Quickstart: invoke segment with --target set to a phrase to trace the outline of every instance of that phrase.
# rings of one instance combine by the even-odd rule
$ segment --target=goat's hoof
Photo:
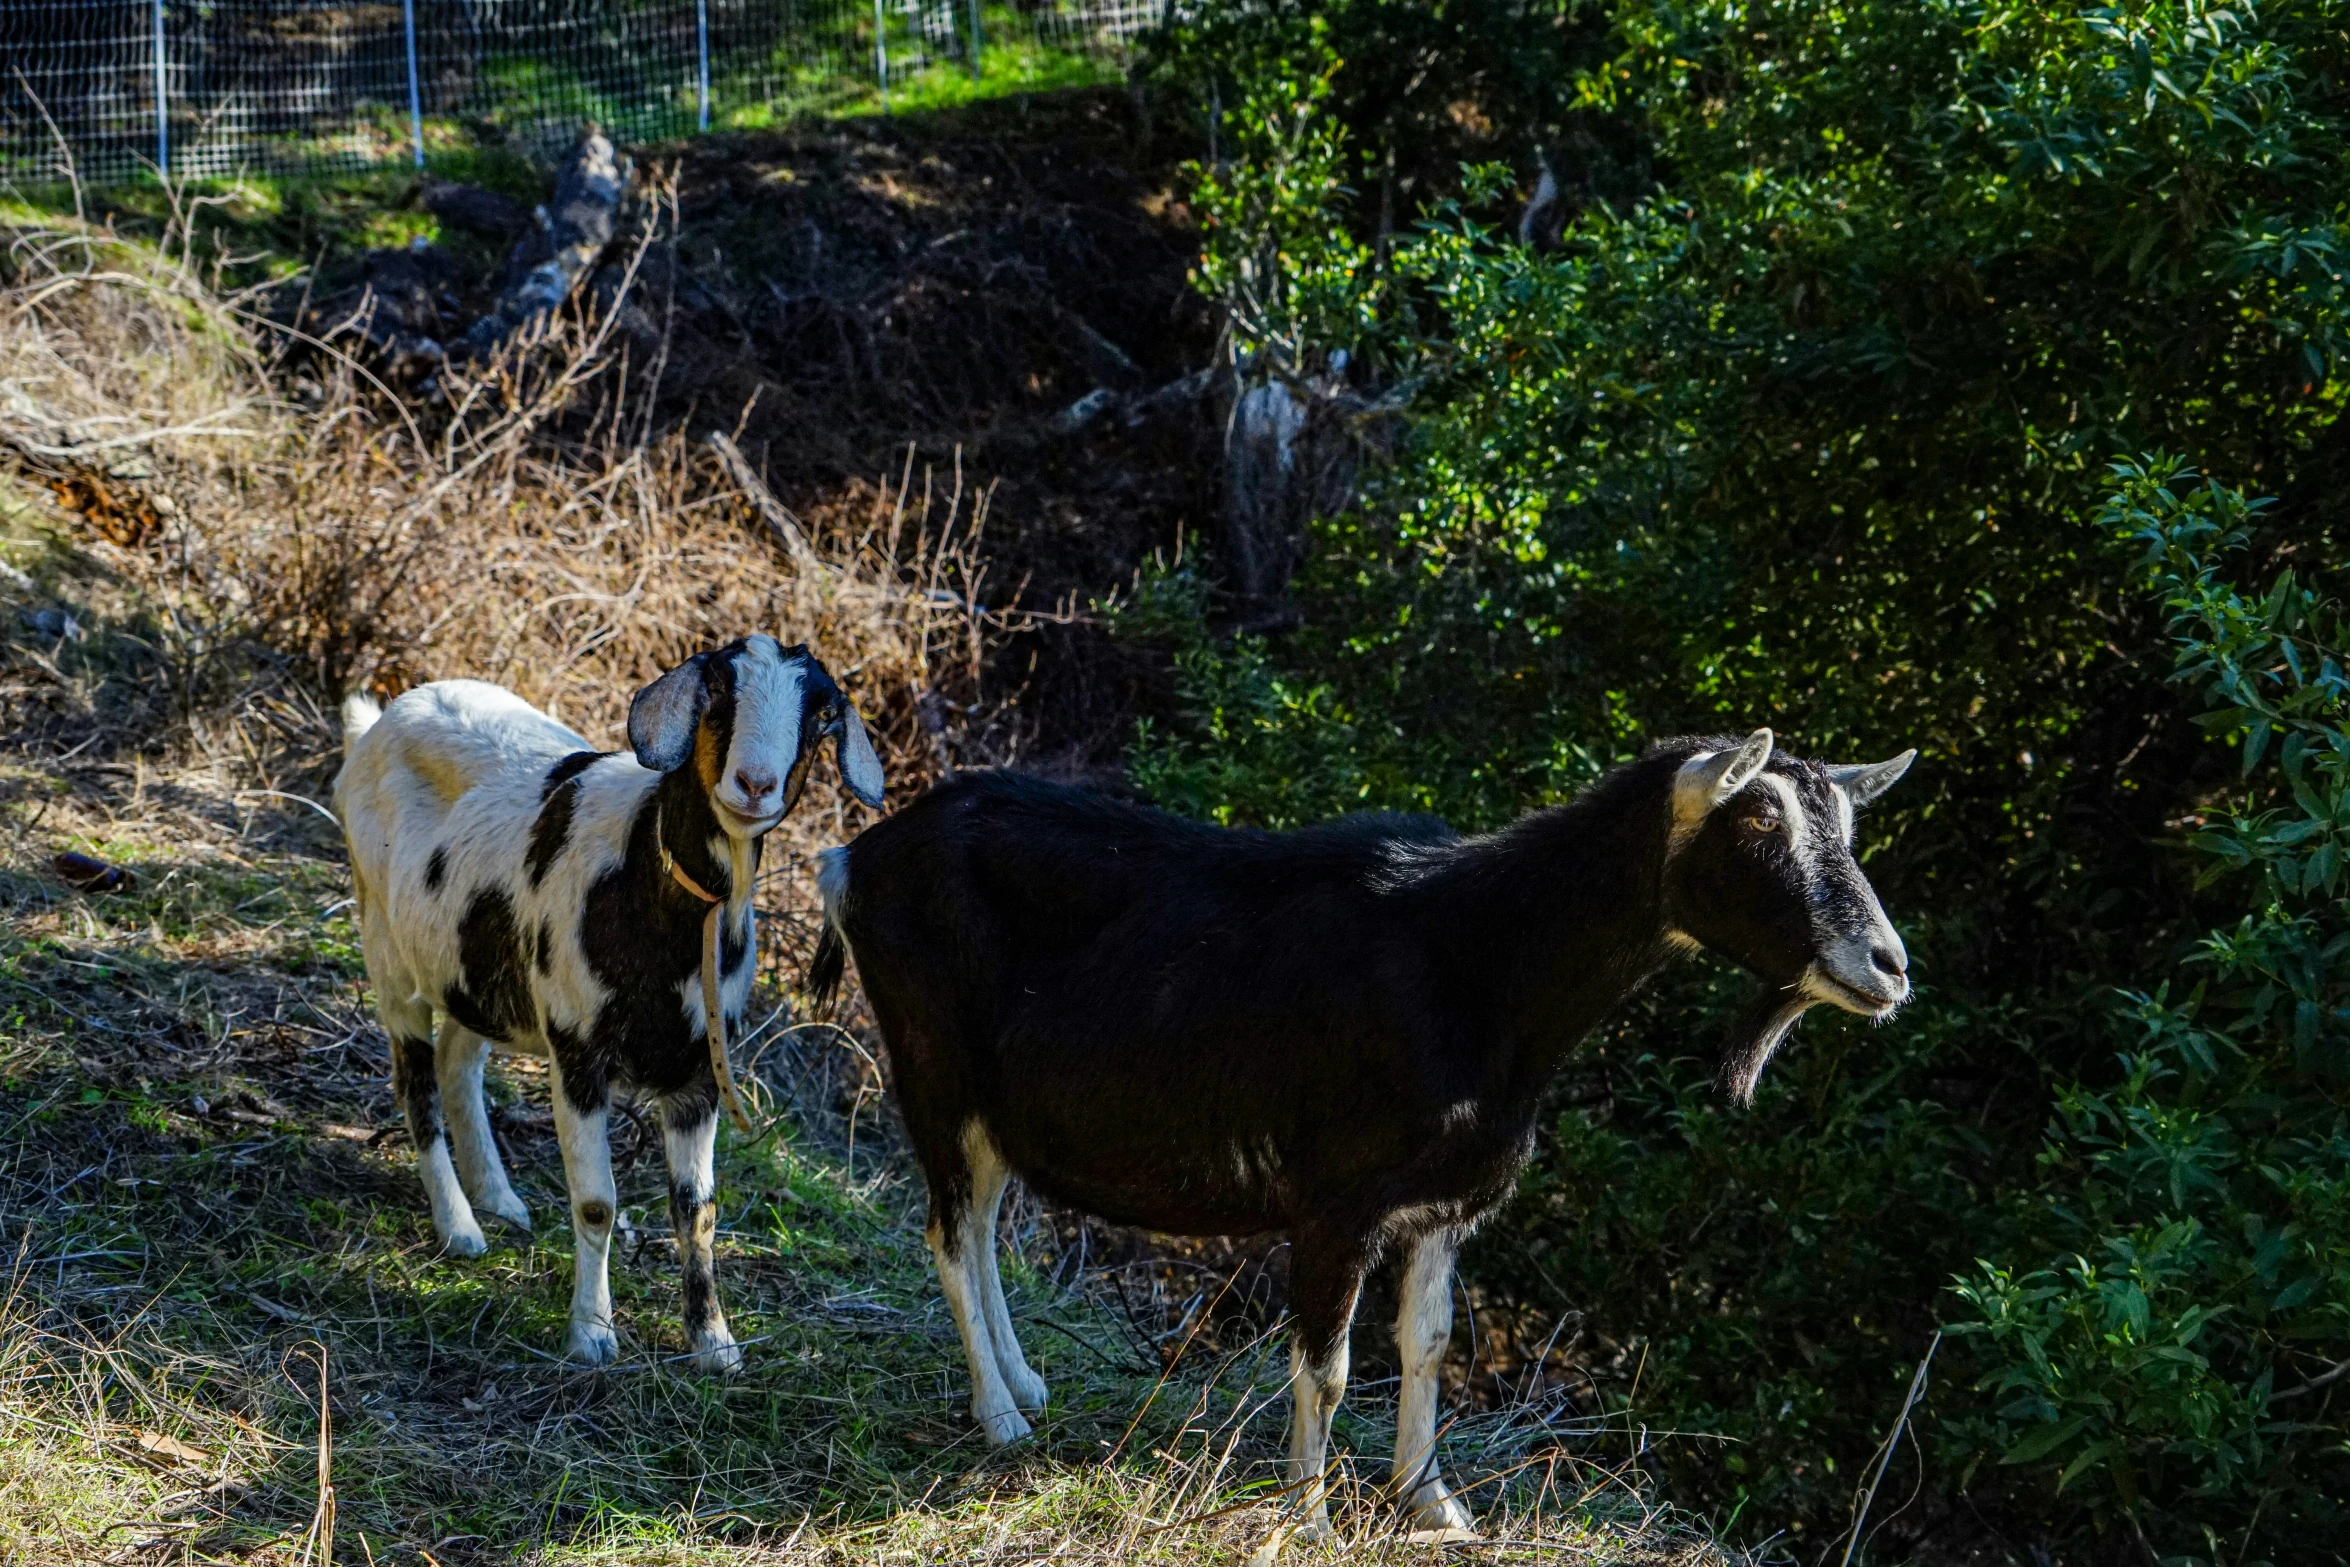
[[[1415,1543],[1467,1543],[1477,1540],[1473,1519],[1465,1505],[1455,1496],[1444,1494],[1439,1498],[1414,1504],[1409,1511],[1413,1527],[1409,1539]]]
[[[1449,1527],[1419,1527],[1406,1532],[1405,1543],[1417,1545],[1452,1545],[1481,1543],[1482,1537],[1473,1528]]]
[[[533,1224],[528,1206],[509,1191],[501,1197],[496,1197],[478,1206],[486,1208],[489,1213],[506,1225],[527,1235],[533,1232]]]
[[[992,1446],[1005,1446],[1029,1436],[1034,1428],[1017,1410],[1006,1410],[992,1414],[984,1414],[974,1411],[975,1417]]]
[[[1026,1413],[1041,1413],[1048,1405],[1048,1391],[1043,1379],[1031,1370],[1024,1368],[1017,1372],[1007,1373],[1006,1379],[1017,1408]]]
[[[740,1372],[744,1363],[744,1353],[729,1331],[722,1326],[695,1346],[694,1365],[700,1374],[732,1376]]]
[[[468,1229],[455,1230],[443,1236],[444,1250],[451,1256],[467,1260],[478,1259],[487,1253],[488,1244],[485,1236],[477,1224]]]
[[[619,1347],[616,1332],[607,1324],[590,1324],[574,1321],[568,1334],[565,1353],[568,1360],[586,1366],[600,1366],[610,1364],[618,1359]]]

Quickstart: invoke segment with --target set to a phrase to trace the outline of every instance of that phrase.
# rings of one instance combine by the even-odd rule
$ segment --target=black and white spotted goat
[[[1609,774],[1579,798],[1483,838],[1462,838],[1431,817],[1358,816],[1290,834],[1222,830],[1017,775],[981,773],[945,785],[821,859],[828,928],[810,978],[820,996],[839,984],[844,938],[888,1046],[899,1104],[928,1180],[931,1248],[973,1374],[975,1418],[995,1442],[1018,1439],[1047,1393],[1018,1346],[995,1265],[994,1218],[1009,1173],[1057,1201],[1127,1224],[1184,1235],[1289,1232],[1293,1328],[1291,1478],[1309,1533],[1328,1528],[1322,1478],[1329,1429],[1347,1377],[1349,1329],[1365,1271],[1385,1252],[1405,1255],[1398,1339],[1403,1359],[1394,1480],[1422,1527],[1464,1531],[1470,1518],[1441,1478],[1434,1449],[1438,1369],[1450,1336],[1452,1259],[1466,1234],[1508,1194],[1529,1153],[1543,1092],[1578,1038],[1678,950],[1704,945],[1759,974],[1765,995],[1722,1067],[1727,1091],[1744,1102],[1773,1050],[1805,1009],[1823,1003],[1882,1020],[1907,998],[1906,953],[1851,852],[1854,812],[1902,776],[1915,752],[1876,765],[1828,766],[1779,754],[1761,729],[1746,739],[1675,739]]]
[[[346,760],[334,788],[351,855],[363,950],[435,1226],[450,1252],[478,1257],[486,1248],[476,1206],[526,1231],[530,1214],[510,1185],[484,1112],[482,1074],[489,1046],[547,1057],[577,1250],[567,1354],[586,1363],[610,1362],[617,1350],[607,1272],[617,1202],[605,1127],[613,1091],[627,1089],[657,1106],[667,1157],[687,1338],[701,1370],[734,1371],[742,1358],[716,1301],[712,1265],[716,1112],[722,1094],[734,1109],[723,1025],[739,1022],[754,976],[753,882],[761,840],[797,802],[821,739],[835,736],[840,777],[856,797],[878,806],[884,777],[856,712],[808,649],[756,635],[689,659],[635,695],[627,725],[634,754],[605,753],[501,687],[467,680],[412,688],[381,709],[363,696],[345,704]],[[708,1030],[709,995],[719,997],[720,1031]]]

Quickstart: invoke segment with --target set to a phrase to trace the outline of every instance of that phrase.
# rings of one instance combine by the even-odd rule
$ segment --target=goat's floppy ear
[[[704,673],[709,656],[706,652],[695,655],[638,692],[632,700],[628,722],[628,736],[638,762],[650,770],[665,773],[677,770],[692,757],[697,727],[709,702]]]
[[[1682,765],[1675,782],[1676,803],[1683,815],[1699,817],[1741,789],[1763,770],[1771,754],[1775,738],[1769,728],[1758,728],[1738,747],[1694,758]]]
[[[836,744],[836,759],[842,780],[852,793],[866,805],[877,808],[882,805],[884,796],[884,774],[880,763],[855,707],[844,700],[841,707],[842,717]]]
[[[1830,781],[1844,791],[1855,807],[1867,804],[1884,793],[1904,775],[1916,758],[1917,751],[1912,748],[1889,760],[1877,763],[1831,766],[1826,769]]]

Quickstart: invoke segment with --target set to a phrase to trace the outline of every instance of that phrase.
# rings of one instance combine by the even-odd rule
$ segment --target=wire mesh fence
[[[68,160],[83,181],[108,184],[168,170],[177,177],[357,169],[491,143],[536,152],[593,118],[621,141],[651,140],[696,130],[1085,79],[1122,60],[1163,15],[1168,0],[202,0],[0,0],[0,177],[23,184],[60,178]]]

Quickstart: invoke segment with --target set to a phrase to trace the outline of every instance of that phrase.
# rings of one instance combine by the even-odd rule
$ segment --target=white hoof
[[[1048,1391],[1044,1380],[1032,1370],[1022,1366],[1006,1372],[1006,1380],[1017,1408],[1026,1413],[1041,1413],[1048,1405]]]
[[[1015,1408],[991,1414],[974,1411],[974,1418],[981,1427],[991,1445],[1001,1447],[1018,1441],[1030,1435],[1033,1427]]]
[[[487,1253],[488,1243],[477,1222],[463,1228],[453,1228],[442,1236],[445,1251],[452,1256],[465,1259],[478,1259]]]
[[[1277,1526],[1270,1535],[1249,1558],[1249,1567],[1274,1567],[1286,1545],[1293,1540],[1307,1545],[1330,1539],[1334,1532],[1326,1514],[1319,1514],[1293,1527],[1285,1525]]]
[[[573,1320],[568,1334],[565,1353],[569,1361],[589,1366],[607,1365],[618,1359],[619,1347],[616,1333],[608,1323],[591,1323]]]
[[[1418,1543],[1460,1543],[1476,1539],[1474,1520],[1464,1504],[1448,1492],[1439,1490],[1436,1495],[1415,1499],[1410,1509],[1413,1527],[1412,1540]]]
[[[717,1328],[694,1345],[694,1363],[697,1371],[705,1375],[736,1375],[745,1362],[743,1351],[722,1322]]]
[[[486,1208],[491,1215],[511,1227],[525,1234],[533,1233],[533,1224],[528,1207],[511,1189],[494,1195],[477,1206]]]

